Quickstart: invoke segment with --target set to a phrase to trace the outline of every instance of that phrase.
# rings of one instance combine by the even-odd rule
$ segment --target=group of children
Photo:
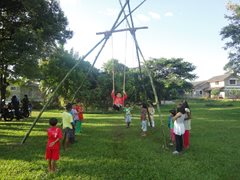
[[[183,101],[185,102],[179,104],[177,108],[177,112],[174,108],[174,110],[170,110],[170,115],[168,119],[168,126],[170,130],[170,138],[171,140],[170,145],[172,145],[176,144],[176,151],[173,152],[173,154],[179,154],[183,149],[188,149],[190,141],[189,142],[190,137],[191,123],[191,112],[188,104],[187,101]],[[146,103],[142,103],[141,110],[141,122],[142,136],[146,136],[147,129],[147,125],[152,126],[150,127],[155,127],[154,116],[155,111],[152,103],[150,103],[148,107]],[[111,95],[113,99],[113,109],[117,110],[119,111],[124,105],[124,101],[127,99],[127,95],[125,91],[123,97],[122,97],[121,93],[117,93],[117,95],[115,95],[115,91],[113,90],[111,94]],[[132,108],[130,106],[127,102],[123,110],[125,113],[125,118],[126,126],[130,128],[131,118],[131,112]],[[147,119],[149,119],[148,123],[147,124]],[[149,118],[146,117],[149,116]]]
[[[130,126],[132,117],[131,116],[131,112],[132,108],[131,108],[129,103],[125,103],[127,104],[124,106],[124,102],[127,98],[127,95],[125,91],[123,92],[123,96],[118,92],[115,96],[115,90],[113,89],[111,94],[113,101],[113,109],[118,111],[122,109],[125,113],[125,117],[126,127],[129,128]],[[141,122],[142,136],[146,136],[147,129],[147,125],[152,126],[150,127],[155,127],[154,116],[155,110],[152,103],[150,103],[148,107],[146,103],[142,103],[141,108],[141,117],[140,115]],[[149,120],[147,124],[147,121],[149,115]]]
[[[46,148],[46,158],[48,161],[48,168],[49,172],[55,172],[56,170],[56,162],[59,158],[60,150],[60,139],[64,138],[63,139],[63,142],[62,140],[64,150],[66,150],[70,143],[74,143],[75,141],[75,134],[79,134],[81,131],[81,127],[83,119],[83,104],[79,103],[73,105],[69,103],[65,106],[65,110],[62,114],[62,130],[56,126],[58,122],[59,121],[55,118],[51,118],[49,121],[50,127],[47,131],[48,135],[48,140]]]
[[[50,127],[47,131],[48,135],[48,140],[46,148],[46,158],[48,161],[48,168],[49,172],[56,172],[56,162],[59,158],[60,150],[60,141],[63,137],[63,147],[65,151],[69,144],[75,142],[75,134],[81,133],[81,127],[83,119],[83,104],[79,103],[73,105],[69,103],[65,106],[65,110],[62,115],[62,130],[56,126],[58,122],[57,118],[51,118],[49,121]],[[189,143],[191,124],[191,112],[187,102],[185,101],[177,106],[177,110],[169,110],[170,114],[168,120],[168,126],[170,130],[170,137],[171,141],[170,145],[176,144],[176,151],[173,152],[173,154],[179,154],[183,150],[183,146],[187,150],[189,147]],[[122,109],[125,113],[125,117],[126,127],[129,128],[132,120],[131,113],[132,108],[128,102],[124,107],[124,102],[127,98],[126,92],[124,92],[123,98],[120,92],[115,96],[114,89],[111,94],[113,101],[113,108],[118,111]],[[147,130],[147,125],[155,128],[154,115],[155,111],[152,102],[148,106],[146,103],[142,103],[141,108],[141,117],[140,115],[141,122],[142,136],[146,136]],[[147,124],[147,119],[149,120]]]
[[[176,145],[176,150],[172,153],[174,154],[178,154],[182,152],[183,148],[186,149],[188,149],[190,145],[190,140],[191,120],[191,111],[187,101],[183,101],[185,102],[179,104],[177,108],[177,112],[176,110],[169,110],[170,114],[168,118],[168,126],[170,130],[170,141],[171,139],[170,145]]]

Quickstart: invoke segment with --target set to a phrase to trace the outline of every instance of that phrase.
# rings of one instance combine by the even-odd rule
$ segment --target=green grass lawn
[[[163,142],[159,119],[156,115],[156,129],[148,129],[148,137],[141,137],[139,114],[137,111],[133,115],[133,121],[131,128],[126,128],[121,114],[85,114],[85,121],[83,125],[83,133],[77,137],[78,142],[70,147],[68,151],[61,151],[61,156],[59,161],[57,162],[59,171],[55,174],[49,174],[47,171],[47,162],[45,159],[45,147],[47,139],[46,130],[48,127],[48,119],[51,117],[57,117],[60,121],[61,112],[55,111],[51,111],[44,113],[24,145],[18,145],[27,131],[38,112],[33,112],[33,117],[19,122],[15,121],[9,122],[0,121],[0,179],[125,179],[190,179],[239,179],[240,175],[239,169],[240,165],[240,102],[224,101],[213,101],[200,100],[196,101],[190,101],[193,116],[192,120],[191,141],[190,149],[186,151],[181,155],[177,156],[172,155],[173,147],[166,150],[162,148]],[[162,115],[165,125],[167,121],[168,111],[174,106],[172,105],[161,106]],[[168,137],[168,130],[166,126],[165,132]]]

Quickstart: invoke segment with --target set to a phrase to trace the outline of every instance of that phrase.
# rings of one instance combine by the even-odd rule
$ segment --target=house
[[[9,92],[8,96],[7,101],[11,101],[11,97],[14,95],[16,95],[19,99],[23,99],[23,98],[25,94],[28,95],[29,100],[31,101],[38,102],[42,102],[43,100],[43,96],[39,88],[39,83],[36,83],[30,82],[26,84],[21,86],[17,85],[10,84],[7,88],[8,93]]]
[[[196,98],[201,97],[214,97],[215,93],[217,92],[218,99],[219,98],[240,98],[236,96],[236,94],[240,94],[240,77],[232,73],[225,73],[227,74],[216,76],[215,76],[206,81],[196,82],[194,82],[192,83],[194,88],[192,93],[192,97]],[[214,93],[212,92],[215,91]]]
[[[199,98],[210,97],[209,91],[207,90],[209,87],[209,83],[206,81],[200,81],[198,82],[194,82],[192,83],[194,88],[192,95],[194,97]]]

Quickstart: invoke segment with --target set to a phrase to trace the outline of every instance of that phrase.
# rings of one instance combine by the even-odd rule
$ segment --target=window
[[[199,91],[199,94],[202,95],[202,91]]]
[[[230,85],[236,85],[237,84],[235,79],[230,79],[229,82]]]
[[[215,85],[219,85],[219,81],[217,81],[216,80]]]

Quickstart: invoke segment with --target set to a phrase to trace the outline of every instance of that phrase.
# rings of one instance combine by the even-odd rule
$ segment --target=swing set
[[[144,79],[143,78],[142,69],[140,60],[140,56],[143,61],[143,67],[146,71],[149,77],[152,88],[154,94],[154,98],[157,108],[161,125],[163,140],[164,140],[163,145],[164,148],[167,148],[166,141],[163,124],[163,121],[161,117],[161,113],[157,94],[155,86],[153,82],[153,79],[148,68],[145,64],[146,61],[141,50],[136,37],[136,30],[148,29],[148,27],[135,27],[132,15],[146,0],[144,0],[138,5],[133,9],[131,9],[130,0],[125,0],[125,2],[123,5],[121,0],[119,0],[120,5],[121,9],[114,23],[109,31],[95,33],[98,35],[104,35],[104,37],[91,49],[82,57],[81,61],[78,61],[69,71],[58,85],[47,102],[45,104],[36,118],[33,122],[30,128],[23,138],[20,144],[24,144],[26,140],[29,136],[32,130],[43,113],[48,106],[50,104],[57,93],[58,90],[76,67],[94,51],[98,46],[101,49],[97,53],[93,62],[80,85],[73,96],[72,101],[73,102],[77,94],[82,87],[87,77],[92,71],[93,67],[94,67],[97,60],[104,48],[109,39],[113,33],[124,32],[130,32],[134,42],[139,71],[140,73],[140,80]],[[124,64],[123,83],[123,91],[125,91],[126,71]],[[113,89],[115,89],[115,76],[114,63],[112,73],[113,82]],[[121,29],[117,29],[125,20],[128,28]],[[144,86],[143,89],[145,93],[145,97],[144,101],[147,102],[146,91]],[[125,65],[126,63],[126,54],[125,56]]]

